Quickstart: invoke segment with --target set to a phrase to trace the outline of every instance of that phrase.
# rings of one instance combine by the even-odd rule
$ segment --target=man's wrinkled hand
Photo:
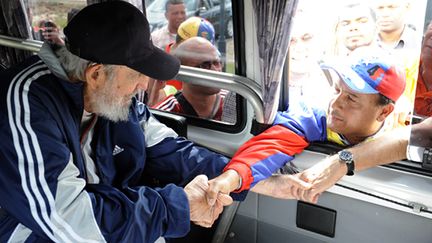
[[[208,204],[207,196],[207,192],[209,188],[208,179],[205,175],[199,175],[192,180],[184,189],[188,198],[190,207],[190,220],[196,224],[205,227],[211,227],[220,214],[223,210],[223,207],[232,203],[232,198],[228,195],[222,193],[218,195],[213,205]]]
[[[222,196],[223,195],[227,195],[239,187],[240,179],[240,177],[236,171],[232,170],[227,170],[222,174],[215,178],[209,181],[209,188],[207,191],[207,198],[209,205],[214,205],[218,197]]]
[[[318,198],[321,193],[325,191],[331,187],[345,175],[347,170],[346,166],[338,161],[337,157],[333,156],[329,158],[318,163],[306,170],[302,172],[295,175],[302,180],[311,184],[313,186],[307,190],[299,190],[295,196],[299,200],[316,203]]]
[[[294,175],[274,175],[256,184],[252,189],[254,192],[278,198],[285,199],[299,199],[299,195],[304,191],[306,191],[312,188],[312,185],[300,179],[299,174]]]

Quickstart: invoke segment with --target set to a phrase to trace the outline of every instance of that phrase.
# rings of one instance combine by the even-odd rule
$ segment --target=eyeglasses
[[[219,60],[214,60],[210,61],[207,61],[203,62],[200,64],[196,66],[196,67],[204,69],[211,70],[213,66],[217,68],[219,68],[223,66],[223,63]]]

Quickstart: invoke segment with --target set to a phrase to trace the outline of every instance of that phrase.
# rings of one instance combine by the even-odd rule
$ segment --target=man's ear
[[[105,74],[103,71],[103,69],[102,64],[93,64],[95,65],[90,65],[85,71],[85,77],[87,85],[92,87],[96,86],[96,87],[100,85],[101,81],[103,78]]]
[[[393,112],[394,108],[394,104],[388,104],[384,106],[383,106],[381,111],[378,116],[377,119],[379,122],[383,122],[389,115],[389,114]]]

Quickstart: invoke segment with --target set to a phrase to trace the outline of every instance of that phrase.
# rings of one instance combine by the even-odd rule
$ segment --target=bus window
[[[152,0],[146,1],[128,0],[142,10],[144,4],[152,35],[153,44],[168,52],[172,52],[179,43],[193,36],[199,36],[210,41],[216,54],[208,60],[202,60],[196,64],[182,64],[186,66],[210,70],[217,72],[235,73],[233,29],[231,0]],[[149,107],[192,117],[196,117],[228,124],[237,124],[237,95],[227,90],[210,88],[203,86],[185,84],[186,88],[182,88],[184,84],[181,80],[150,80],[149,91],[140,93],[138,97],[145,101]],[[66,1],[53,1],[36,0],[28,2],[29,15],[29,21],[33,31],[33,38],[37,40],[53,42],[64,45],[64,38],[63,29],[71,18],[82,8],[97,1],[82,0]],[[163,105],[173,100],[179,105],[176,106]],[[199,53],[193,54],[194,49],[189,52],[199,58]],[[207,64],[211,61],[212,65]]]
[[[87,5],[87,0],[61,1],[49,1],[35,0],[33,1],[29,1],[29,20],[33,30],[34,38],[37,40],[43,41],[47,39],[50,41],[55,42],[60,44],[64,42],[64,38],[63,29],[66,25],[69,20],[82,8]]]
[[[153,43],[160,48],[178,57],[183,66],[209,70],[215,72],[235,73],[232,16],[231,1],[209,0],[155,0],[148,6],[146,11],[152,33]],[[152,108],[185,115],[190,117],[194,117],[232,124],[236,124],[236,94],[224,89],[219,89],[193,84],[179,80],[169,80],[165,81],[153,80],[150,84],[146,102]]]

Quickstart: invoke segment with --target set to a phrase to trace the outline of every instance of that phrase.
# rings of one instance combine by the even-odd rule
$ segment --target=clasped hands
[[[256,184],[251,190],[257,193],[283,199],[295,199],[313,203],[317,203],[319,196],[326,190],[332,186],[341,178],[345,175],[347,170],[346,165],[340,163],[336,157],[331,157],[318,163],[308,169],[296,174],[288,175],[274,175]],[[222,212],[224,206],[230,205],[233,201],[229,193],[239,188],[240,176],[234,170],[228,170],[219,176],[209,181],[205,175],[199,175],[185,187],[185,191],[188,196],[190,207],[190,215],[191,219],[194,223],[204,227],[211,227],[214,222]]]
[[[260,182],[254,187],[251,190],[258,193],[278,198],[287,199],[295,199],[312,203],[317,203],[319,196],[325,191],[331,187],[345,175],[347,171],[346,165],[342,163],[335,157],[329,157],[328,159],[324,160],[305,170],[299,173],[290,175],[285,174],[283,175],[274,175]]]
[[[338,156],[330,156],[311,167],[299,173],[290,175],[274,175],[260,182],[254,187],[251,190],[258,193],[278,198],[287,199],[295,199],[312,203],[317,203],[319,196],[325,191],[331,187],[346,174],[347,168],[345,164],[339,162]]]
[[[209,191],[209,182],[207,176],[203,175],[199,175],[193,179],[190,183],[188,183],[184,189],[186,194],[188,198],[190,210],[190,220],[196,224],[205,227],[211,227],[215,221],[222,212],[224,206],[230,205],[233,201],[231,197],[227,194],[221,193],[218,192],[215,198],[210,199],[208,195]]]

